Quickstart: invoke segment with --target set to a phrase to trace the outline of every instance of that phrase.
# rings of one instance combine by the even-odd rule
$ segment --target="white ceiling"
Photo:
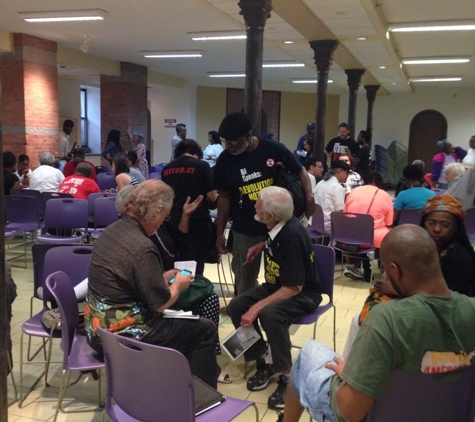
[[[366,68],[362,84],[382,84],[381,94],[392,94],[452,87],[475,88],[475,31],[428,33],[391,33],[389,40],[386,35],[388,24],[396,23],[475,19],[475,0],[272,0],[273,9],[265,27],[264,61],[296,60],[305,63],[305,68],[263,69],[263,88],[271,90],[315,92],[315,86],[291,84],[291,79],[316,78],[316,70],[309,41],[320,39],[336,39],[340,42],[329,77],[335,82],[329,86],[329,93],[338,94],[347,92],[345,68]],[[194,42],[187,36],[187,32],[229,30],[245,30],[237,0],[80,0],[17,0],[13,1],[1,0],[0,5],[0,29],[12,32],[22,32],[55,41],[61,46],[77,50],[87,36],[92,37],[88,56],[82,53],[85,63],[59,63],[61,76],[79,79],[85,82],[98,81],[98,71],[90,57],[98,56],[145,65],[151,70],[181,78],[193,85],[243,87],[244,79],[223,79],[209,78],[207,72],[215,71],[243,71],[245,67],[245,41]],[[18,12],[99,8],[108,12],[105,21],[66,23],[27,23],[19,18]],[[401,58],[451,56],[456,55],[471,56],[469,64],[400,66]],[[197,59],[146,59],[140,54],[140,50],[190,50],[201,49],[205,55]],[[463,81],[425,84],[408,84],[408,78],[416,76],[443,76],[447,75],[463,76]],[[356,37],[367,37],[368,41],[357,41]],[[294,44],[283,44],[284,40],[293,40]]]

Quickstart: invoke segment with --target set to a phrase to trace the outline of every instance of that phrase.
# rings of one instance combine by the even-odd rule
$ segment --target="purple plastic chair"
[[[407,421],[430,422],[436,421],[451,422],[474,422],[474,415],[475,367],[469,367],[458,371],[458,377],[453,373],[443,380],[440,379],[441,374],[430,375],[426,374],[412,374],[399,371],[394,372],[388,389],[381,398],[374,403],[367,417],[367,422],[396,422]]]
[[[41,215],[44,216],[44,209],[45,207],[44,202],[44,198],[41,192],[37,190],[25,189],[16,189],[12,188],[11,190],[10,188],[10,196],[32,196],[36,198],[39,202]]]
[[[54,420],[55,422],[60,410],[65,413],[72,413],[90,411],[88,410],[68,411],[62,408],[62,402],[65,396],[67,389],[70,384],[71,371],[81,371],[80,378],[83,373],[93,371],[94,379],[98,372],[98,406],[101,406],[101,386],[100,369],[104,367],[103,357],[93,350],[87,343],[86,336],[80,335],[78,331],[79,327],[78,309],[77,302],[72,283],[69,278],[64,272],[58,271],[48,276],[45,283],[47,288],[51,293],[58,304],[62,322],[62,341],[61,345],[63,352],[63,369],[60,390]]]
[[[46,202],[45,211],[45,229],[46,233],[37,237],[38,243],[67,243],[69,244],[81,242],[87,234],[88,220],[87,209],[88,211],[88,205],[87,201],[81,199],[67,198],[61,199],[51,199]],[[69,236],[61,235],[60,231],[58,235],[48,234],[48,229],[79,231],[79,235]]]
[[[320,205],[316,204],[316,209],[312,217],[312,223],[307,226],[307,230],[311,238],[318,241],[320,239],[323,243],[324,231],[324,218],[323,211]]]
[[[420,209],[404,209],[400,212],[398,220],[398,225],[407,224],[409,224],[420,225],[421,217],[419,214]]]
[[[336,308],[333,302],[334,274],[335,260],[335,251],[330,247],[322,245],[313,245],[315,261],[314,262],[319,279],[319,283],[322,288],[322,293],[328,295],[329,301],[327,304],[321,305],[314,311],[311,313],[302,317],[296,324],[303,325],[314,324],[313,339],[316,339],[316,323],[319,317],[333,307],[333,336],[334,350],[336,350]]]
[[[91,235],[94,240],[98,238],[104,229],[106,227],[114,222],[118,220],[119,213],[115,205],[116,197],[104,197],[102,198],[97,198],[95,202],[94,221],[94,231],[91,232]]]
[[[93,218],[94,216],[94,212],[95,202],[97,198],[106,197],[114,197],[114,198],[118,195],[115,193],[108,193],[102,192],[100,193],[93,193],[89,195],[87,199],[88,205],[88,216]]]
[[[195,418],[193,380],[188,362],[182,354],[175,350],[144,343],[133,339],[123,337],[98,328],[99,333],[104,351],[104,358],[106,369],[107,396],[105,406],[105,412],[113,421],[128,422],[154,422],[158,420],[169,422],[221,422],[230,421],[249,407],[254,406],[256,414],[256,422],[258,421],[258,410],[253,402],[227,397],[225,401]],[[145,391],[154,391],[153,395],[142,393]]]
[[[331,226],[330,245],[333,249],[341,251],[342,255],[341,267],[341,275],[343,275],[343,268],[344,256],[355,257],[362,259],[367,259],[366,254],[375,250],[374,245],[374,219],[372,215],[347,212],[332,212],[330,216],[331,218]],[[359,245],[360,249],[356,252],[350,252],[342,248],[336,247],[336,242],[340,242],[344,244],[353,245]]]
[[[97,174],[97,183],[102,192],[103,191],[110,189],[114,189],[116,188],[115,177],[113,173],[106,173],[105,172]]]
[[[51,199],[72,198],[74,197],[72,195],[67,193],[53,192],[42,192],[42,194],[44,201],[45,204]]]
[[[111,168],[107,166],[95,166],[96,171],[96,175],[100,173],[109,173],[111,172]]]
[[[475,208],[473,207],[472,207],[465,210],[466,215],[466,219],[464,220],[464,224],[469,240],[471,243],[475,243]]]
[[[153,172],[149,173],[149,179],[152,179],[161,180],[161,172]]]
[[[12,225],[8,225],[10,226],[4,228],[4,236],[5,240],[11,238],[18,237],[22,236],[24,240],[24,233],[21,227]],[[24,256],[24,265],[25,270],[27,268],[26,251],[26,242],[22,242],[24,243],[24,249],[23,253],[16,254],[16,255],[12,257],[7,259],[9,261],[14,260],[23,256]]]
[[[92,245],[68,245],[46,244],[36,244],[32,247],[34,282],[34,290],[30,305],[30,318],[23,323],[20,347],[20,394],[19,407],[22,407],[23,401],[45,374],[45,384],[48,385],[47,377],[49,368],[52,348],[52,339],[61,337],[60,332],[47,329],[41,322],[42,315],[45,311],[50,309],[47,302],[55,299],[45,287],[45,279],[51,274],[60,270],[66,273],[70,278],[70,283],[74,286],[86,278],[93,249]],[[44,353],[44,361],[35,360],[35,364],[44,362],[45,368],[30,388],[27,394],[23,396],[23,367],[25,363],[23,357],[23,337],[26,333],[29,337],[27,358],[30,363],[43,349]],[[31,337],[39,337],[43,339],[43,344],[31,357]],[[43,300],[43,308],[38,314],[32,315],[34,298]],[[47,352],[46,347],[47,341],[49,346]]]

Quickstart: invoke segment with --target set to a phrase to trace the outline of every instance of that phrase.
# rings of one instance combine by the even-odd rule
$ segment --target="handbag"
[[[299,218],[304,214],[305,210],[305,197],[302,185],[298,176],[293,173],[289,172],[282,162],[277,162],[275,167],[275,171],[273,185],[284,188],[289,191],[292,197],[294,206],[294,210],[293,215],[298,218]]]
[[[204,299],[208,296],[213,292],[214,288],[210,280],[205,277],[201,275],[195,275],[193,280],[187,289],[180,293],[179,297],[172,307],[177,308],[186,308]]]
[[[60,313],[59,308],[54,308],[45,311],[42,316],[41,321],[44,326],[51,331],[61,331],[62,327],[62,321]],[[84,311],[86,303],[84,302],[79,302],[78,307],[79,329],[84,328]]]

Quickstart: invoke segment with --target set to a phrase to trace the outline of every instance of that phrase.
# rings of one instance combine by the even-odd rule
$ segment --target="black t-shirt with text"
[[[338,160],[341,155],[347,155],[346,148],[348,148],[353,156],[357,155],[359,148],[359,146],[356,140],[350,138],[342,140],[339,136],[331,139],[325,148],[327,152],[331,153],[331,162]]]

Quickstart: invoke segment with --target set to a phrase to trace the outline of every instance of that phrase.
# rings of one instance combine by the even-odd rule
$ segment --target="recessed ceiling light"
[[[389,31],[394,32],[415,32],[438,31],[456,31],[471,30],[475,30],[475,21],[440,21],[438,22],[429,22],[407,23],[393,24],[389,25]]]
[[[452,64],[463,63],[467,63],[471,60],[468,58],[457,58],[453,57],[455,58],[427,58],[421,59],[423,58],[417,59],[404,59],[403,58],[402,63],[406,65],[427,64]]]
[[[357,37],[356,40],[359,41],[366,41],[367,39],[367,37]]]
[[[202,51],[181,51],[177,50],[175,51],[141,51],[145,58],[193,58],[202,57]]]
[[[211,31],[207,32],[191,32],[187,34],[192,40],[197,41],[223,40],[241,40],[247,38],[246,34],[242,31]]]
[[[409,82],[446,82],[461,81],[463,77],[419,77],[415,78],[409,78]]]
[[[208,72],[208,76],[214,78],[237,78],[244,77],[246,76],[244,72]]]
[[[293,44],[294,42],[295,41],[287,40],[283,42],[285,43],[283,44]]]
[[[397,83],[396,82],[392,82],[391,85],[396,85]]]
[[[382,69],[386,69],[386,66],[380,66],[377,68]]]
[[[262,67],[265,68],[280,68],[299,67],[303,67],[306,65],[302,63],[288,62],[265,62],[267,63],[263,63]]]
[[[299,84],[314,84],[318,83],[318,80],[316,79],[296,79],[292,80],[292,83]],[[333,80],[329,80],[326,82],[330,83],[333,83]]]
[[[28,22],[59,22],[76,21],[99,20],[103,20],[108,13],[101,9],[81,9],[79,10],[70,10],[48,11],[23,12],[19,12],[19,17]]]

